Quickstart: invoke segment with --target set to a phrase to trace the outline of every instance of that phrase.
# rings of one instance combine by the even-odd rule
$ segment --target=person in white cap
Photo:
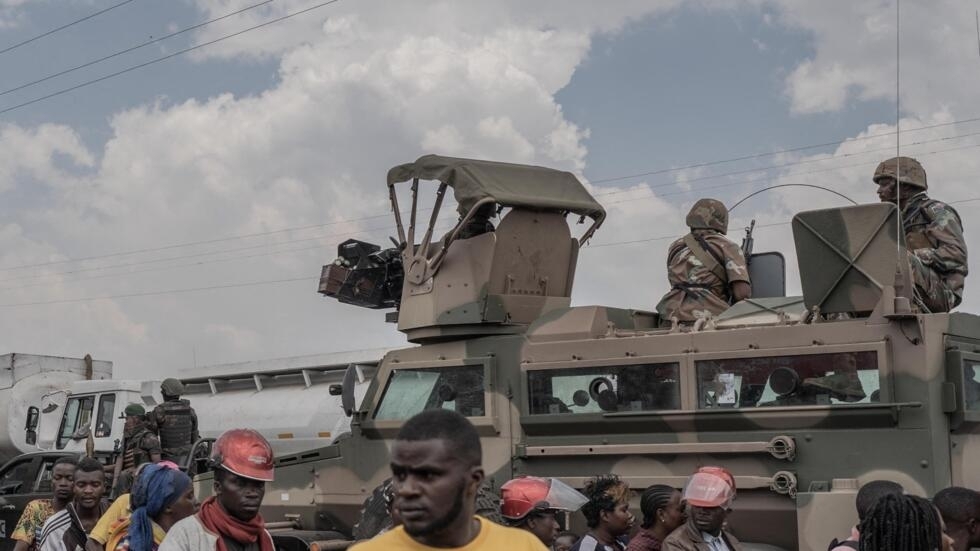
[[[734,477],[725,468],[708,466],[701,468],[690,477],[684,489],[683,496],[690,508],[689,520],[667,537],[663,545],[663,550],[678,551],[742,551],[742,545],[732,534],[723,528],[736,492]]]

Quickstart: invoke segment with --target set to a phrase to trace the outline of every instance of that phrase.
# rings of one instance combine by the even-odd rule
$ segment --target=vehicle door
[[[36,485],[42,458],[36,454],[14,458],[0,469],[0,533],[3,537],[0,541],[0,551],[6,551],[13,549],[14,543],[9,539],[26,505],[30,500],[38,498],[36,494]]]

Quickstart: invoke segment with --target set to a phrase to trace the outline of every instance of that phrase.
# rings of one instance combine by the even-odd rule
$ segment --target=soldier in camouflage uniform
[[[730,304],[751,297],[751,286],[746,262],[740,247],[724,237],[728,228],[728,211],[720,201],[713,199],[699,199],[691,209],[686,220],[691,232],[670,245],[667,259],[668,279],[672,287],[655,308],[665,322],[675,316],[680,322],[690,323],[700,318],[717,315],[727,309]]]
[[[163,459],[172,461],[183,467],[194,443],[200,438],[196,413],[187,399],[179,398],[184,391],[183,384],[178,380],[171,377],[162,381],[161,388],[164,402],[156,407],[148,416],[148,428],[159,436]]]
[[[139,404],[128,404],[124,411],[125,420],[124,435],[122,446],[123,452],[117,459],[116,464],[119,474],[118,478],[114,482],[114,496],[129,492],[134,480],[135,471],[139,465],[148,462],[155,463],[161,461],[161,451],[159,439],[147,428],[145,409]]]
[[[915,286],[915,297],[920,306],[931,312],[947,312],[961,303],[965,278],[968,272],[966,243],[964,239],[962,222],[957,212],[947,204],[928,197],[926,173],[918,161],[908,157],[897,157],[881,162],[875,172],[873,179],[878,188],[878,194],[881,201],[895,203],[901,211],[909,262]]]

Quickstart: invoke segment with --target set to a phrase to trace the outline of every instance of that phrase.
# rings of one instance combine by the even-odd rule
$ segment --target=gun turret
[[[341,302],[373,309],[398,308],[401,298],[403,279],[403,270],[399,247],[381,250],[379,246],[361,241],[350,239],[338,245],[338,257],[333,263],[323,266],[318,289],[319,294],[336,299]]]
[[[467,336],[516,333],[546,312],[569,306],[579,246],[595,232],[605,218],[605,211],[572,173],[540,167],[429,155],[389,170],[387,182],[397,234],[396,247],[387,249],[351,239],[338,246],[338,259],[322,269],[319,292],[342,302],[375,309],[396,307],[399,311],[386,316],[415,343]],[[453,193],[460,216],[455,226],[439,238],[434,233],[446,193]],[[437,184],[432,209],[420,209],[420,184],[424,181]],[[403,222],[396,189],[411,189],[410,216]],[[568,215],[593,222],[577,238],[570,233]],[[427,224],[418,218],[421,210],[431,210]],[[497,227],[489,219],[503,212]]]

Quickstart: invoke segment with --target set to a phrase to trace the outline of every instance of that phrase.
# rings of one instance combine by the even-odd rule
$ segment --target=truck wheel
[[[376,488],[364,502],[359,522],[353,527],[352,535],[354,540],[369,539],[384,530],[392,527],[392,522],[385,494],[391,491],[391,479],[389,478]],[[480,489],[476,498],[476,514],[497,523],[503,523],[503,518],[500,514],[499,503],[499,498],[489,487],[484,485]]]

